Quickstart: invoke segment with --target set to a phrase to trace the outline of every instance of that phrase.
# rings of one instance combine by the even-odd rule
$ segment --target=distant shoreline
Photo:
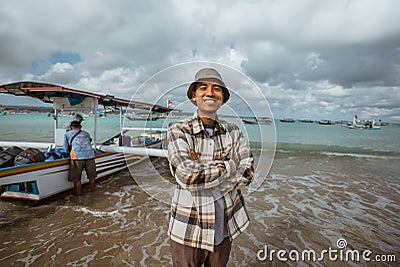
[[[48,107],[44,106],[34,106],[12,105],[4,105],[0,104],[0,112],[6,112],[4,113],[13,112],[36,112],[49,113],[53,113],[54,111],[52,106]],[[312,123],[318,123],[318,120],[317,120],[292,119],[295,121],[293,122]],[[393,125],[400,126],[400,123],[390,122],[382,122],[386,125]],[[340,124],[340,122],[344,122],[344,120],[332,120],[332,123],[336,124]],[[189,116],[193,115],[193,113],[187,112],[183,112],[182,115],[186,115]],[[222,114],[221,117],[225,117],[227,118],[232,117],[236,117],[234,116]],[[244,116],[239,118],[244,119],[248,119],[253,118],[255,117]],[[281,119],[274,118],[275,121],[280,121]]]
[[[47,112],[53,113],[53,107],[35,106],[29,106],[11,105],[0,105],[0,111],[7,112],[16,112],[14,111],[23,112],[38,112],[49,113]]]

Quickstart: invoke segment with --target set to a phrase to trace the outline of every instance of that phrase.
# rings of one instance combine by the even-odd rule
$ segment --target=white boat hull
[[[103,95],[65,87],[60,85],[27,81],[0,85],[0,93],[5,93],[17,96],[22,95],[38,99],[46,103],[53,103],[54,115],[54,143],[16,142],[0,142],[1,147],[17,146],[21,148],[36,148],[50,151],[55,148],[60,148],[63,144],[65,132],[64,127],[59,127],[59,115],[65,112],[75,113],[84,111],[93,113],[93,146],[97,146],[97,130],[98,106],[109,107],[120,111],[120,122],[122,122],[122,114],[130,107],[147,110],[151,113],[164,113],[174,110],[169,107],[119,98],[109,95]],[[9,198],[16,198],[32,200],[39,200],[72,188],[74,183],[67,181],[69,163],[68,159],[61,159],[52,161],[9,167],[0,169],[0,197]],[[157,132],[148,136],[143,136],[144,143],[127,144],[133,148],[124,149],[113,146],[113,142],[108,143],[109,147],[96,154],[96,163],[97,179],[112,174],[138,162],[148,156],[155,154],[165,156],[165,152],[159,153],[154,150],[134,151],[135,146],[155,147],[162,148],[163,137]],[[83,183],[88,182],[85,172],[82,178]],[[124,132],[121,127],[120,133]],[[71,103],[72,98],[76,100]]]
[[[381,130],[381,127],[377,126],[367,127],[369,126],[360,125],[362,126],[358,125],[344,125],[342,126],[346,127],[350,129],[361,130]]]
[[[0,185],[6,191],[0,197],[3,198],[10,198],[37,201],[73,188],[73,183],[67,180],[68,175],[69,161],[68,159],[55,160],[55,161],[39,163],[7,168],[0,170]],[[127,159],[122,153],[103,152],[96,155],[95,159],[96,163],[97,178],[101,178],[120,171],[140,161],[145,156],[135,155],[127,155]],[[84,171],[82,177],[82,183],[89,182]]]

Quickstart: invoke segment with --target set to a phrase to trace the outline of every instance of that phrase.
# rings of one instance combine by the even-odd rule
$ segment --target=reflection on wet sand
[[[264,261],[257,260],[257,252],[266,245],[271,249],[298,250],[312,249],[319,252],[330,247],[336,248],[336,241],[340,238],[345,238],[348,243],[347,248],[362,250],[369,249],[375,254],[396,254],[400,245],[400,227],[399,184],[397,178],[390,174],[399,170],[382,173],[370,166],[376,166],[381,159],[370,159],[354,174],[354,165],[358,159],[345,160],[327,156],[323,158],[317,156],[299,157],[293,155],[277,156],[270,175],[257,191],[245,195],[247,206],[252,222],[248,230],[234,241],[229,266],[252,266],[269,265],[282,266],[299,264],[294,262]],[[171,266],[171,259],[167,231],[169,216],[169,205],[150,197],[131,178],[129,171],[125,171],[118,174],[99,181],[96,193],[90,194],[88,187],[83,187],[83,195],[78,198],[70,191],[34,205],[22,202],[0,201],[0,262],[1,266],[53,266],[57,265],[80,266]],[[136,171],[151,181],[152,172],[144,162]],[[155,165],[167,175],[169,174],[166,161],[158,160]],[[335,262],[338,266],[366,265],[366,262]],[[334,264],[326,259],[315,264],[319,266]],[[163,197],[173,192],[162,192]],[[150,183],[149,188],[158,188]]]

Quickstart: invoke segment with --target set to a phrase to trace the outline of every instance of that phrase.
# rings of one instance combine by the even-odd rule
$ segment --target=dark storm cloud
[[[400,1],[348,0],[320,1],[316,0],[288,1],[255,1],[131,1],[127,0],[109,1],[28,1],[16,0],[4,2],[0,8],[1,21],[0,28],[0,82],[4,83],[25,79],[46,81],[98,92],[110,93],[129,98],[141,84],[158,71],[179,63],[204,60],[218,62],[237,68],[257,83],[268,99],[276,116],[302,116],[336,118],[350,117],[355,112],[363,112],[366,116],[384,114],[385,119],[400,121],[397,105],[400,92],[400,28]],[[80,62],[51,62],[52,55],[57,53],[78,55]],[[165,89],[154,86],[155,93],[162,94]],[[146,94],[136,96],[146,101]]]

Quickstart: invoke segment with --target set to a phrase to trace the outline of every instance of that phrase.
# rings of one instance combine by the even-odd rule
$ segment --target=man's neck
[[[206,113],[208,114],[202,114],[202,113],[198,111],[198,114],[200,118],[204,124],[213,125],[215,122],[217,115],[216,113],[210,114]]]

